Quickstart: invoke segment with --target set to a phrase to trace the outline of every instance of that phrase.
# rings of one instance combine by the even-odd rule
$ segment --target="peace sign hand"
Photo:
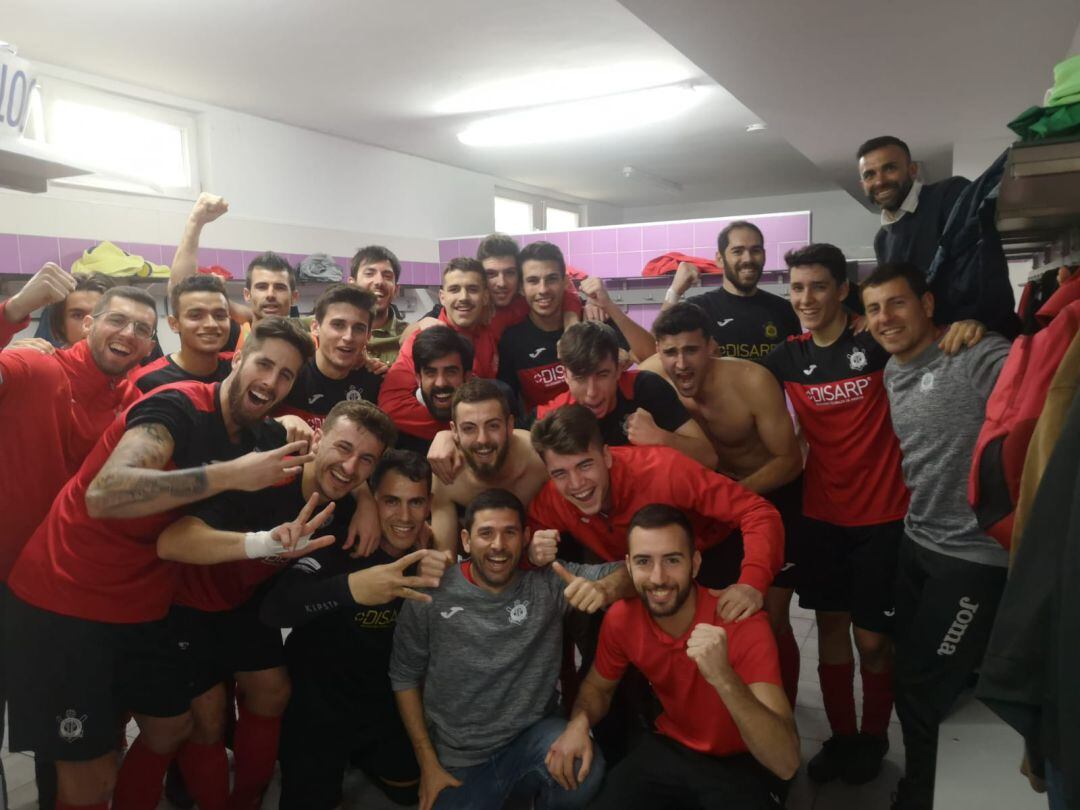
[[[274,556],[280,556],[290,560],[333,543],[334,539],[333,535],[326,535],[313,540],[311,538],[315,531],[327,521],[335,508],[335,503],[331,502],[317,515],[312,519],[312,514],[318,505],[318,493],[313,493],[298,515],[296,520],[282,524],[269,531],[251,532],[245,535],[245,554],[250,559]]]
[[[364,605],[383,605],[399,597],[429,603],[432,597],[415,589],[420,588],[434,589],[439,586],[442,575],[450,564],[450,557],[444,552],[428,549],[420,549],[409,554],[392,563],[376,566],[351,573],[348,579],[350,591],[355,602]],[[405,573],[410,567],[418,564],[420,575],[409,576]]]

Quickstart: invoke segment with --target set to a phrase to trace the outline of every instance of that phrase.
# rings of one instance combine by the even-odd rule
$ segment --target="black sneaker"
[[[895,791],[892,795],[891,810],[932,810],[933,802],[932,795],[918,789],[904,776],[898,782]]]
[[[807,765],[807,775],[813,781],[820,784],[828,782],[840,776],[847,766],[851,750],[858,740],[858,736],[851,736],[833,735],[830,739],[825,741],[820,752],[810,759]]]
[[[195,805],[194,799],[190,796],[181,772],[175,760],[170,765],[166,775],[164,790],[164,794],[169,803],[179,810],[191,810]]]
[[[889,743],[886,735],[877,736],[864,733],[860,733],[852,742],[847,759],[842,768],[841,777],[845,783],[855,785],[863,784],[872,780],[880,773],[883,758],[889,749]]]

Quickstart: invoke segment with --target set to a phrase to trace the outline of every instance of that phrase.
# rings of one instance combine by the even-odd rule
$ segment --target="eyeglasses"
[[[94,317],[100,318],[111,328],[120,332],[125,331],[130,324],[133,328],[133,332],[136,337],[143,340],[149,340],[154,338],[156,331],[155,326],[143,321],[136,320],[118,312],[103,312]]]

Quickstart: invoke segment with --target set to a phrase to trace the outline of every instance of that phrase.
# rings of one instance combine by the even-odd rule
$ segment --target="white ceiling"
[[[748,2],[733,0],[619,0],[627,8],[751,108],[777,133],[819,167],[822,172],[862,200],[856,177],[854,153],[864,139],[889,133],[904,138],[933,180],[951,174],[952,144],[1009,136],[1006,124],[1031,105],[1041,104],[1045,89],[1053,83],[1052,69],[1080,39],[1080,4],[1075,0],[832,0],[825,2]]]
[[[516,0],[321,0],[305,3],[282,0],[186,0],[176,3],[116,0],[5,0],[0,38],[16,43],[24,56],[525,183],[620,206],[690,202],[813,191],[841,185],[855,192],[853,148],[865,138],[888,131],[906,138],[935,175],[947,173],[954,141],[1004,134],[1003,123],[1040,98],[1053,64],[1064,56],[1080,18],[1077,0],[904,0],[823,0],[819,2],[720,0]],[[440,101],[493,80],[551,70],[620,64],[629,60],[665,62],[680,77],[710,85],[706,101],[678,121],[636,129],[624,135],[549,146],[482,150],[462,146],[454,136],[476,114],[438,114]],[[679,194],[621,176],[626,164],[683,185]],[[759,119],[769,122],[769,131],[748,136],[744,126]]]
[[[758,118],[615,0],[322,0],[310,3],[275,0],[188,0],[178,3],[113,0],[5,0],[0,37],[15,43],[26,57],[285,122],[588,199],[623,206],[695,201],[817,190],[831,185],[812,164],[773,132],[746,135],[745,126]],[[643,127],[619,136],[540,147],[477,149],[459,144],[455,134],[478,115],[439,115],[436,110],[447,98],[500,78],[568,68],[601,67],[630,61],[667,63],[675,76],[711,85],[706,100],[676,123]],[[621,176],[625,164],[683,185],[681,194]]]

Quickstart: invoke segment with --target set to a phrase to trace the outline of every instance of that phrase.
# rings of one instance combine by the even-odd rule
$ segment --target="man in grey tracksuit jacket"
[[[566,791],[549,775],[544,763],[550,746],[565,728],[565,719],[555,716],[557,683],[562,655],[563,614],[572,606],[590,613],[633,592],[624,563],[591,566],[557,563],[541,569],[522,570],[519,565],[525,540],[523,506],[506,490],[488,490],[472,502],[466,514],[462,539],[472,558],[449,570],[429,602],[407,602],[398,617],[390,668],[391,683],[421,767],[420,808],[500,808],[510,795],[532,795],[537,808],[583,808],[599,788],[604,769],[598,748],[590,774],[576,790]]]
[[[1007,340],[989,332],[976,343],[950,355],[939,346],[940,335],[932,320],[933,300],[923,276],[910,265],[880,265],[863,283],[863,299],[871,333],[892,356],[883,371],[893,425],[900,443],[903,474],[911,495],[899,557],[895,614],[895,701],[904,736],[906,767],[898,792],[895,810],[929,810],[932,806],[938,727],[982,660],[1005,580],[1008,552],[982,531],[967,500],[967,485],[975,443],[984,421],[987,401],[1011,347]]]

